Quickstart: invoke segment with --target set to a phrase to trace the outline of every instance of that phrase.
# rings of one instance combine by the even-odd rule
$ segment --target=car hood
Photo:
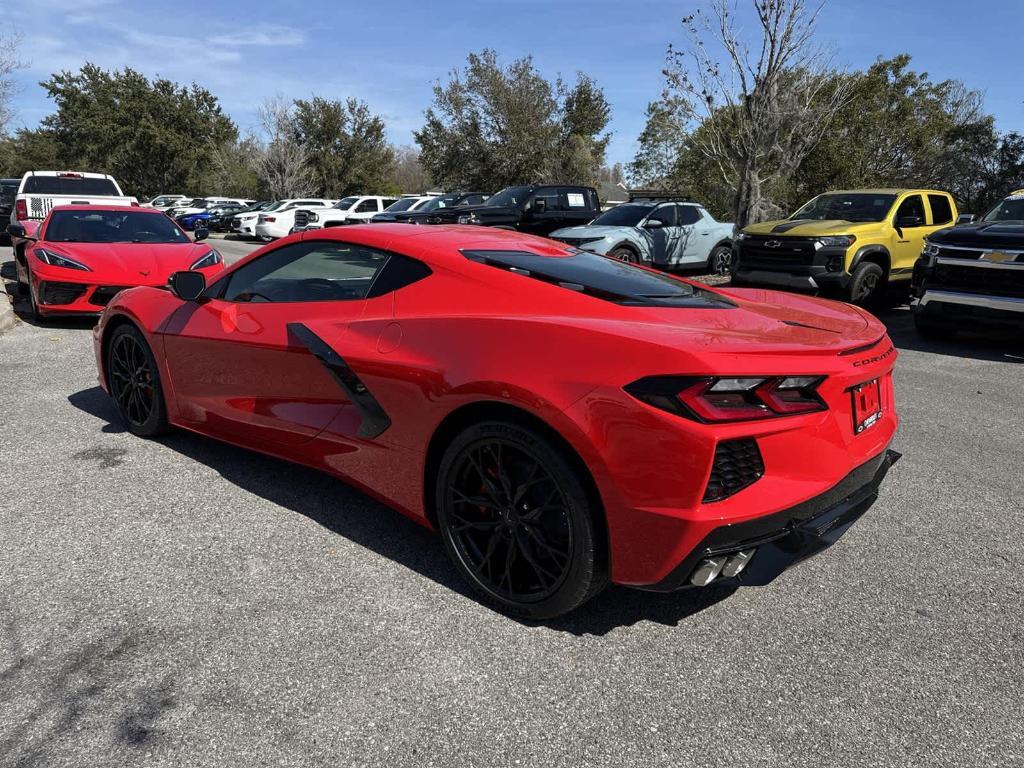
[[[852,222],[844,220],[783,220],[779,221],[764,222],[746,227],[743,232],[748,235],[785,235],[797,237],[818,237],[832,235],[853,234],[879,228],[880,222]]]
[[[598,238],[612,236],[620,236],[626,233],[633,233],[636,228],[624,226],[587,225],[564,228],[557,230],[548,237],[555,239],[559,239],[563,237],[570,238]]]
[[[928,236],[929,241],[938,245],[956,246],[984,250],[998,248],[1024,249],[1024,223],[1018,224],[991,222],[981,222],[981,223],[962,225],[937,231]]]
[[[66,255],[88,266],[95,274],[95,281],[115,284],[126,282],[133,285],[142,282],[162,285],[172,272],[186,269],[202,255],[213,249],[211,245],[204,243],[158,244],[136,243],[46,243],[41,246]]]

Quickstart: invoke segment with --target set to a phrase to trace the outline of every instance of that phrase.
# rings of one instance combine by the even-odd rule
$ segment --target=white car
[[[148,208],[152,208],[165,211],[178,203],[187,201],[192,199],[184,195],[165,194],[155,197],[146,203],[142,203],[140,207]]]
[[[276,208],[272,207],[259,213],[254,224],[254,235],[260,239],[269,240],[283,237],[289,234],[294,226],[296,210],[301,207],[305,209],[330,207],[335,201],[327,199],[306,198],[281,201],[281,205]]]
[[[348,224],[368,222],[371,218],[397,202],[399,198],[392,196],[349,196],[331,205],[315,208],[305,208],[296,215],[295,226],[296,231],[314,229],[318,229]]]

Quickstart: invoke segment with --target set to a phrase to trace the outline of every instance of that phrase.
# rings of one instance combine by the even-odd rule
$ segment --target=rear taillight
[[[702,422],[715,423],[752,420],[807,413],[823,410],[827,407],[816,391],[825,376],[718,377],[654,376],[639,380],[625,387],[627,392],[643,402],[666,411]]]
[[[276,217],[268,216],[264,217],[261,217],[264,223],[272,223],[276,222]]]
[[[16,201],[15,205],[16,217],[19,220],[24,220],[28,219],[27,201],[22,199]]]

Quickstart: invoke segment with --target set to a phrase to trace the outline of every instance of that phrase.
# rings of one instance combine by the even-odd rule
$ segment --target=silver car
[[[699,204],[668,199],[648,198],[631,200],[603,213],[587,225],[560,229],[552,233],[549,237],[583,249],[629,262],[648,264],[666,268],[702,267],[715,274],[728,274],[731,255],[733,224],[718,222]]]

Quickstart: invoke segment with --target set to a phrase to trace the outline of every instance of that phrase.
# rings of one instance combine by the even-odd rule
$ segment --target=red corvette
[[[880,322],[853,306],[778,292],[710,288],[531,236],[486,228],[394,225],[340,228],[297,234],[255,252],[207,285],[203,275],[187,271],[172,276],[168,290],[141,288],[121,292],[108,306],[93,334],[100,379],[134,434],[154,436],[172,425],[333,473],[439,533],[461,575],[501,609],[538,619],[573,610],[610,581],[657,591],[712,584],[760,585],[837,540],[876,499],[880,482],[898,455],[888,449],[898,424],[891,375],[897,354]]]
[[[98,314],[115,294],[129,286],[165,286],[171,273],[183,270],[197,270],[212,278],[222,267],[221,255],[208,245],[195,242],[174,222],[158,210],[123,206],[72,205],[54,208],[34,232],[29,232],[24,225],[10,225],[12,235],[28,239],[28,245],[16,260],[17,282],[23,294],[27,292],[32,319],[37,321],[52,315]]]

